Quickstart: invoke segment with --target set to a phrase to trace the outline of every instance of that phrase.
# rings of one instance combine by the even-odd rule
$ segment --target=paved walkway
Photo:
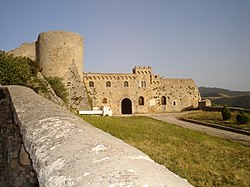
[[[250,146],[250,136],[227,131],[210,127],[200,125],[188,122],[183,121],[178,119],[177,118],[188,112],[183,112],[181,113],[175,113],[157,114],[148,114],[147,116],[160,120],[186,128],[199,131],[214,136],[220,137],[231,140],[243,143],[244,144]]]

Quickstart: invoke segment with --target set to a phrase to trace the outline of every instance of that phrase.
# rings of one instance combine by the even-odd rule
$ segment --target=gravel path
[[[182,121],[178,119],[177,118],[188,112],[184,112],[182,113],[176,113],[158,114],[146,115],[148,116],[158,120],[160,120],[173,124],[186,128],[199,131],[214,136],[220,137],[231,140],[243,143],[244,144],[250,146],[250,136],[227,131],[219,129],[209,127],[195,124],[194,123],[186,122]]]

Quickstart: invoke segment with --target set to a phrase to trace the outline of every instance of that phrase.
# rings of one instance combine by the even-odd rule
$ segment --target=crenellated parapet
[[[151,74],[152,72],[151,73],[152,69],[151,66],[135,66],[133,69],[133,73],[136,74],[143,74],[141,75],[146,74],[144,75],[148,74]]]
[[[122,73],[120,74],[116,73],[118,74],[112,73],[85,73],[83,74],[83,78],[85,81],[92,80],[132,80],[136,78],[133,74],[122,74]]]

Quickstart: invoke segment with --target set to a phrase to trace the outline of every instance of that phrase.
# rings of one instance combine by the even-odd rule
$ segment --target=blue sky
[[[30,42],[35,41],[39,33],[51,30],[63,30],[77,32],[84,36],[85,43],[84,72],[114,72],[127,73],[132,72],[133,66],[139,65],[152,66],[154,74],[171,78],[193,78],[198,86],[220,87],[235,90],[250,90],[250,0],[21,0],[0,0],[1,4],[0,19],[1,26],[0,33],[0,50],[8,51],[19,46],[25,41]]]

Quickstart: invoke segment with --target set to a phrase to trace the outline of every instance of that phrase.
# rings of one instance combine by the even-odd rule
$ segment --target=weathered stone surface
[[[51,31],[45,32],[39,34],[36,47],[36,54],[37,62],[41,65],[43,75],[46,77],[52,76],[52,77],[56,76],[62,78],[65,85],[67,89],[69,94],[68,99],[69,104],[72,108],[77,110],[90,109],[86,94],[82,80],[83,62],[83,52],[84,54],[83,45],[83,37],[77,33],[62,31]]]
[[[19,161],[21,165],[25,166],[26,165],[30,165],[31,164],[30,160],[29,155],[26,151],[23,145],[22,145],[20,150],[19,157]]]
[[[24,43],[19,47],[13,50],[12,50],[8,52],[16,56],[24,56],[29,58],[33,60],[36,60],[36,53],[35,55],[36,48],[36,42],[28,43],[26,42]]]
[[[29,57],[34,56],[40,66],[44,76],[56,76],[61,77],[68,91],[68,103],[71,108],[75,110],[89,110],[94,107],[102,108],[104,106],[110,106],[114,114],[158,113],[171,112],[193,109],[198,107],[198,103],[201,99],[199,91],[195,83],[192,79],[178,79],[164,78],[152,73],[152,68],[149,66],[135,66],[132,73],[91,73],[83,72],[83,64],[84,50],[83,37],[77,33],[62,31],[50,31],[39,34],[37,42],[30,44],[25,44],[18,48],[10,52],[14,54]]]
[[[7,88],[0,86],[0,102],[0,186],[17,186],[15,187],[24,186],[38,186],[38,182],[36,177],[36,173],[32,167],[32,163],[30,161],[29,156],[25,150],[23,143],[23,139],[21,135],[19,127],[14,123],[13,118],[11,107],[10,97]],[[33,173],[32,177],[31,178],[30,173]]]
[[[140,151],[118,139],[100,130],[95,128],[78,117],[38,95],[28,88],[17,86],[8,86],[14,109],[16,113],[15,118],[15,122],[19,124],[26,149],[29,153],[38,176],[39,186],[62,186],[132,186],[191,186],[187,181],[177,176],[168,170],[163,166],[158,164],[153,161],[146,155]]]
[[[198,107],[198,102],[200,98],[199,90],[192,79],[179,79],[163,78],[153,74],[150,65],[145,67],[134,67],[133,73],[120,74],[114,73],[84,73],[83,75],[85,84],[92,102],[92,106],[100,108],[107,105],[111,107],[113,114],[142,113],[159,113],[179,111],[196,108]],[[141,97],[144,102],[139,102]],[[128,100],[131,104],[123,101]]]

